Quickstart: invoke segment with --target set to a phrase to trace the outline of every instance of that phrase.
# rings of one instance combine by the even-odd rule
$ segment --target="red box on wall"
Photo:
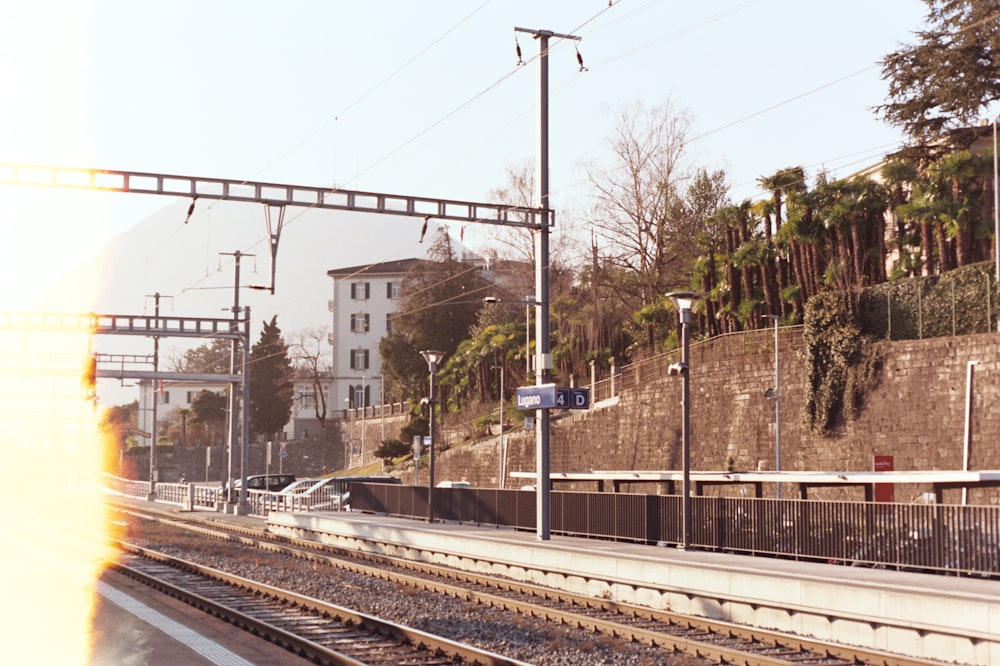
[[[894,502],[894,484],[884,483],[874,483],[874,502]],[[875,455],[873,458],[873,470],[877,472],[884,472],[893,471],[894,467],[893,455]]]

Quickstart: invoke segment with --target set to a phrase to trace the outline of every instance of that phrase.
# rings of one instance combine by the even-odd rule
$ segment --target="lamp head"
[[[427,350],[419,352],[428,364],[429,370],[431,372],[436,372],[439,364],[443,359],[445,355],[445,352],[436,350]]]
[[[689,291],[677,291],[666,294],[666,295],[673,303],[678,310],[690,310],[701,295],[697,292]]]
[[[678,312],[682,323],[686,323],[690,321],[690,312],[695,302],[700,299],[701,295],[699,293],[691,291],[677,291],[666,294],[671,300]]]

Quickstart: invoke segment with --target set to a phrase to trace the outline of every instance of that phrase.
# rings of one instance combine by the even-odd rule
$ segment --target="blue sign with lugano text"
[[[516,409],[523,410],[548,409],[556,406],[556,388],[555,384],[540,385],[524,387],[518,387],[516,390]]]

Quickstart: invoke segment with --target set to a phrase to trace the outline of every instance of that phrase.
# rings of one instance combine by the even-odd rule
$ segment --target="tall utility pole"
[[[228,501],[231,510],[234,503],[233,492],[233,485],[236,472],[236,451],[239,441],[239,398],[234,384],[230,390],[228,403],[229,417],[227,483]],[[239,324],[240,308],[239,303],[241,258],[245,256],[253,256],[238,251],[223,254],[230,254],[234,259],[234,300],[232,308],[233,318],[229,329],[234,333],[239,332]],[[230,375],[236,375],[239,344],[239,340],[235,337],[231,341],[230,370]],[[238,503],[239,507],[246,507],[247,491],[244,478],[241,484]]]
[[[151,439],[149,462],[149,498],[152,502],[156,497],[155,485],[157,481],[157,436],[158,404],[160,391],[158,385],[159,380],[153,379],[151,383],[152,393],[152,419],[150,431]],[[151,296],[154,300],[154,328],[159,328],[160,303],[161,295],[157,292]],[[153,359],[153,368],[154,376],[158,371],[158,358],[159,336],[154,334],[153,339],[154,348]]]
[[[552,363],[549,334],[549,253],[550,215],[549,202],[548,69],[549,39],[553,37],[578,41],[580,37],[541,30],[514,27],[515,32],[531,34],[539,43],[539,151],[538,155],[539,211],[542,223],[534,229],[536,260],[536,386],[550,383]],[[536,533],[539,540],[551,539],[550,502],[550,422],[548,409],[536,410],[536,469],[537,473],[536,494]]]

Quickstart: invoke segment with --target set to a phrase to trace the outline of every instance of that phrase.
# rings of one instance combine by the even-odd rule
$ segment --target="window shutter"
[[[366,282],[367,283],[364,283],[365,290],[364,288],[365,293],[364,298],[369,300],[370,296],[370,283]]]
[[[356,325],[355,327],[356,317],[353,315],[351,315],[350,320],[350,331],[352,332],[356,332]]]
[[[357,283],[351,283],[351,299],[353,300],[357,298],[357,294],[356,293],[357,291],[356,286],[357,288]]]
[[[368,349],[364,349],[364,369],[369,369],[369,365],[370,353]]]
[[[367,312],[364,316],[364,332],[368,332],[370,329],[370,316]]]
[[[392,296],[392,289],[393,285],[392,282],[387,282],[386,287],[386,298],[391,300]]]
[[[364,388],[364,406],[366,407],[371,404],[370,397],[370,385],[366,385]]]

